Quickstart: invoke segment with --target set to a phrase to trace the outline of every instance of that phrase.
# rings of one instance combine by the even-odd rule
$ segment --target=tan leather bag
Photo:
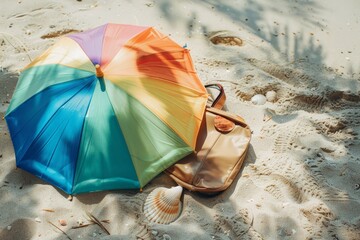
[[[210,194],[215,194],[227,189],[236,177],[240,170],[248,151],[251,136],[251,132],[248,126],[242,118],[234,114],[220,110],[224,104],[225,100],[225,94],[221,86],[219,96],[213,102],[212,106],[216,106],[217,108],[211,107],[207,107],[204,119],[198,137],[196,151],[182,159],[165,171],[165,172],[181,186],[191,191],[195,191]]]

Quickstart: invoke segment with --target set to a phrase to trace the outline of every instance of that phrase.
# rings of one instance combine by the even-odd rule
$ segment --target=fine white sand
[[[3,0],[0,5],[0,160],[0,239],[68,239],[64,232],[72,239],[318,239],[359,239],[360,233],[360,62],[360,14],[360,2],[356,0],[290,1],[286,0],[202,1],[121,1],[99,0],[79,1],[73,0],[57,1]],[[243,117],[249,124],[253,132],[250,151],[239,175],[229,189],[217,196],[207,197],[184,190],[182,215],[170,225],[151,224],[144,216],[142,208],[147,195],[155,188],[160,186],[171,187],[176,185],[167,175],[161,174],[145,187],[143,192],[131,191],[112,191],[77,195],[69,202],[65,193],[20,169],[15,169],[15,157],[6,124],[3,118],[17,81],[20,70],[67,32],[86,30],[109,22],[153,26],[189,48],[199,75],[204,83],[220,82],[225,88],[228,97],[226,109]],[[78,221],[88,222],[85,212],[90,212],[100,220],[110,220],[103,225],[110,231],[110,237],[96,225],[75,229],[70,227],[78,225]],[[276,100],[262,105],[254,105],[250,100],[256,94],[265,94],[270,91],[276,91]],[[225,41],[223,36],[234,36],[244,41],[242,45],[213,44],[210,40]],[[66,220],[66,227],[59,224],[61,219]],[[48,222],[60,228],[62,232]]]

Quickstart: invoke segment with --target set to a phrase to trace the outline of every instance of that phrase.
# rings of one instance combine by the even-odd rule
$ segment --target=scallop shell
[[[256,94],[258,95],[254,95],[251,99],[251,102],[255,105],[263,105],[265,104],[267,100],[265,96],[261,94]]]
[[[181,210],[181,203],[180,199],[182,192],[183,188],[181,186],[177,186],[169,189],[168,188],[160,187],[153,190],[148,196],[145,202],[144,207],[144,214],[150,221],[162,224],[168,224],[176,220],[180,214]]]

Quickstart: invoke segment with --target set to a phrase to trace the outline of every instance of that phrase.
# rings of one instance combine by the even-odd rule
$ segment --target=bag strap
[[[206,111],[210,112],[214,114],[219,115],[232,121],[233,121],[246,128],[248,128],[248,126],[244,119],[237,115],[215,108],[211,107],[208,107],[207,109],[206,107]]]
[[[211,89],[217,89],[219,91],[218,95],[213,101],[210,106],[211,107],[219,109],[222,109],[225,104],[226,99],[226,95],[224,89],[222,85],[218,83],[214,84],[209,84],[205,85],[205,88]]]

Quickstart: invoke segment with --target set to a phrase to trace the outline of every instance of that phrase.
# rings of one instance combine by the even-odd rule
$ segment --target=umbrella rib
[[[160,153],[151,140],[151,138],[147,135],[145,135],[146,137],[149,141],[156,151],[158,155],[162,155]],[[137,123],[138,127],[139,125],[140,127],[144,133],[145,132],[146,132],[142,124],[138,124],[140,123],[136,117],[134,118]],[[134,117],[134,116],[132,113],[133,117]]]
[[[90,147],[90,142],[92,141],[93,135],[94,130],[92,130],[90,136],[91,136],[87,142],[86,149],[84,152],[85,157],[86,156],[88,151],[89,151]],[[75,173],[79,171],[81,170],[78,170],[83,168],[83,163],[80,167],[77,163],[75,166],[75,170],[74,171]],[[75,176],[73,180],[72,186],[74,187],[76,182],[78,182],[78,175],[75,174]],[[82,127],[82,133],[84,129],[85,119]],[[81,138],[80,141],[81,142],[82,142]],[[78,158],[79,160],[79,156],[78,154]],[[81,162],[84,163],[84,161]],[[80,146],[79,147],[80,149]]]
[[[143,133],[144,133],[148,132],[146,131],[141,123],[138,118],[136,114],[135,116],[132,110],[130,113],[132,117],[133,120],[136,121],[136,125],[139,126]],[[160,156],[162,155],[160,153],[151,140],[151,139],[148,135],[144,134],[144,135],[148,140],[156,151],[159,157]],[[135,99],[132,95],[128,94],[125,90],[122,89],[122,91],[133,100],[137,101],[139,100]],[[118,119],[118,125],[122,132],[125,132],[122,129],[121,125]],[[132,151],[129,151],[131,155],[132,156],[133,156]],[[108,96],[110,101],[111,101],[111,97],[109,96]],[[114,112],[116,112],[114,108],[113,107]],[[124,136],[125,137],[125,141],[126,141],[126,137]],[[140,176],[139,174],[136,175]],[[136,167],[135,170],[136,172]],[[150,120],[149,118],[148,120]],[[152,123],[154,123],[153,121]]]
[[[179,84],[181,83],[174,82],[166,78],[162,78],[157,76],[151,76],[145,75],[142,77],[149,77],[155,80],[165,81],[167,83],[171,84],[190,90],[195,93],[199,95],[205,95],[207,99],[207,95],[209,94],[207,94],[204,89],[204,92],[201,92],[191,87],[186,86]],[[114,82],[112,83],[117,84],[115,82],[110,79],[118,77],[125,78],[127,77],[132,78],[142,78],[140,75],[140,77],[137,75],[131,75],[111,74],[107,74],[107,78],[105,77],[107,79],[111,82]]]
[[[44,127],[31,142],[29,145],[29,146],[25,152],[25,154],[27,150],[38,140],[45,130],[46,126],[49,124],[60,109],[67,103],[76,95],[86,87],[93,82],[90,81],[88,84],[86,84],[80,89],[75,93],[74,93],[72,97],[71,97],[66,101],[59,107],[57,109],[48,120],[44,126]],[[24,153],[24,155],[23,158],[25,155]]]
[[[62,131],[62,132],[56,144],[56,145],[53,150],[52,154],[47,163],[46,167],[48,168],[51,162],[52,158],[55,153],[56,150],[65,131]],[[75,96],[84,89],[90,85],[94,83],[90,81],[89,83],[85,85],[70,98],[69,99],[67,102],[62,105],[63,106],[68,102]],[[66,129],[71,119],[70,117],[69,117],[66,122],[65,126],[64,126],[63,130]],[[75,105],[77,106],[84,100],[82,99],[76,104]],[[73,187],[74,178],[72,180],[72,185]],[[75,173],[76,171],[76,165],[74,171]],[[61,107],[58,109],[60,110]],[[55,115],[54,113],[53,117]],[[81,142],[81,137],[80,140]]]
[[[131,39],[125,44],[124,43],[124,47],[128,47],[130,48],[136,45],[137,46],[151,45],[149,44],[151,43],[155,43],[161,41],[162,41],[165,39],[169,40],[173,44],[179,48],[183,48],[180,45],[167,36],[161,34],[161,37],[155,38],[154,39],[150,41],[148,40],[140,43],[133,41],[131,40],[133,40],[137,37],[142,36],[140,35],[146,34],[146,31],[143,32],[135,36]],[[146,30],[148,31],[154,30],[156,31],[153,27],[151,27]]]
[[[100,62],[96,64],[102,64],[103,62],[103,57],[104,45],[106,41],[105,40],[105,35],[107,34],[104,34],[103,34],[102,38],[101,53],[100,60],[99,60]],[[109,24],[106,24],[106,26],[104,32],[105,33],[106,33],[106,32],[109,26]],[[115,55],[113,57],[117,55],[115,53]],[[111,61],[112,60],[108,61],[111,62]],[[108,64],[107,62],[106,66]]]
[[[51,68],[57,65],[60,65],[67,68],[76,70],[77,71],[81,71],[89,73],[89,75],[85,75],[80,77],[80,78],[84,78],[92,76],[94,73],[90,71],[82,69],[80,70],[76,68],[65,65],[59,64],[43,64],[45,65],[38,66],[34,66],[25,70],[21,73],[22,76],[31,74],[33,78],[38,77],[38,74],[27,73],[29,72],[27,71],[34,71],[34,69],[45,66]],[[22,80],[21,75],[19,81],[20,82],[22,83],[18,86],[17,86],[14,92],[13,96],[15,96],[22,92],[22,91],[32,89],[30,88],[31,82],[26,82],[25,80],[25,83],[21,82]],[[34,92],[33,90],[33,95],[35,95],[52,85],[42,84],[41,87],[37,88]],[[26,99],[21,101],[18,105],[20,105],[26,101]],[[69,81],[62,81],[58,83],[57,84],[65,83]],[[74,73],[72,73],[66,74],[70,76]],[[46,80],[50,77],[48,77],[42,80]]]
[[[48,168],[56,151],[57,148],[63,135],[64,131],[63,130],[57,142],[55,147],[54,147],[52,152],[51,157],[50,156],[47,162],[46,167],[47,168]],[[66,126],[67,126],[70,120],[70,118],[67,122]]]
[[[119,87],[129,95],[133,97],[134,99],[134,96],[127,91],[126,92],[126,88],[122,87],[120,86],[122,85],[114,84]],[[185,86],[181,85],[177,83],[176,84],[176,85],[182,88],[184,88],[192,91],[193,92],[194,92],[193,90],[192,88],[189,88]],[[166,79],[157,78],[153,78],[153,79],[164,80],[168,83],[171,84],[173,84],[173,82],[171,82]],[[207,95],[209,94],[204,93],[204,98],[208,99],[207,98]],[[199,121],[200,119],[201,121],[202,117],[197,117],[194,115]],[[181,108],[188,113],[189,113],[188,109],[187,109]],[[173,93],[169,93],[166,95],[173,96]],[[198,96],[194,96],[193,98],[197,98],[202,96],[196,95]],[[146,102],[140,102],[143,104],[146,106],[147,106]],[[162,90],[164,89],[162,88],[158,88]],[[112,82],[111,79],[110,82]],[[195,92],[196,93],[198,93],[199,92]],[[191,104],[190,102],[189,104]]]

